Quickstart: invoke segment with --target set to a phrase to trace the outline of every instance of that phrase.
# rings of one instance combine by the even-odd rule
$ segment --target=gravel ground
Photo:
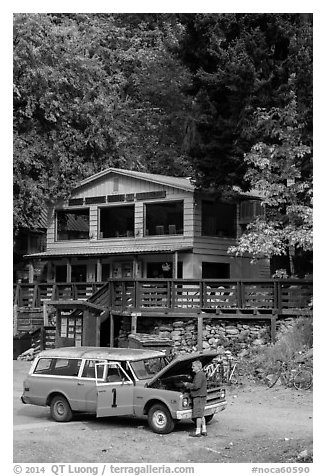
[[[188,436],[193,427],[192,422],[180,423],[172,434],[164,435],[155,434],[149,430],[146,420],[126,418],[107,418],[97,419],[92,416],[78,415],[72,422],[64,423],[52,422],[49,415],[49,409],[21,404],[20,399],[23,377],[31,364],[24,362],[14,361],[14,426],[13,459],[15,463],[85,463],[89,462],[98,463],[177,463],[266,463],[311,462],[313,433],[312,424],[312,391],[298,391],[277,386],[271,389],[258,385],[245,385],[228,389],[228,405],[226,410],[216,416],[208,427],[208,436],[196,439]]]

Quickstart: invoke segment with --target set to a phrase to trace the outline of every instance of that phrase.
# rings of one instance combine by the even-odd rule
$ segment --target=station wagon
[[[193,380],[191,365],[194,360],[200,359],[204,367],[216,356],[216,352],[193,353],[179,356],[169,363],[164,352],[155,350],[97,347],[64,347],[40,352],[34,361],[25,380],[22,398],[23,403],[50,407],[51,416],[57,422],[68,422],[76,411],[94,414],[98,417],[121,416],[147,417],[150,428],[155,432],[164,434],[173,431],[176,422],[192,418],[192,401],[184,383]],[[205,416],[206,420],[210,421],[216,413],[226,408],[225,390],[217,384],[209,384]]]

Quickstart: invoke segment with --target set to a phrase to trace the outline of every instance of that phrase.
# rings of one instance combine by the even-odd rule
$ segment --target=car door
[[[134,387],[133,383],[119,363],[111,361],[106,363],[98,363],[95,368],[96,372],[97,402],[97,417],[130,415],[133,414],[133,399]]]
[[[86,359],[83,363],[79,379],[77,384],[78,386],[78,410],[83,412],[96,413],[97,403],[97,390],[95,374],[95,368],[96,364],[106,362],[96,359]]]

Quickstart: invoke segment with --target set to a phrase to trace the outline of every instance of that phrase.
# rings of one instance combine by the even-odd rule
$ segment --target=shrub
[[[298,355],[304,359],[307,351],[313,347],[313,329],[312,318],[302,317],[297,319],[292,327],[287,329],[280,334],[276,343],[272,344],[267,347],[257,350],[256,353],[251,355],[250,363],[252,373],[259,373],[262,377],[274,372],[278,368],[277,360],[281,360],[287,362],[293,362],[297,359]]]

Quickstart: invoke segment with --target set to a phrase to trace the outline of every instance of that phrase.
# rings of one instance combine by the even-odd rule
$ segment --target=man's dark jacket
[[[189,390],[190,388],[190,393],[192,397],[206,397],[207,395],[207,381],[205,373],[201,370],[195,374],[194,379],[192,383],[188,385]]]

